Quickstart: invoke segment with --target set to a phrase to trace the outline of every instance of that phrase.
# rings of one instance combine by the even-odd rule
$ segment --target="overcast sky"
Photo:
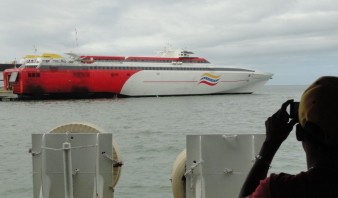
[[[0,62],[7,61],[20,58],[27,54],[34,54],[35,45],[38,53],[61,53],[71,52],[110,55],[154,55],[168,43],[175,47],[188,49],[216,64],[236,66],[240,66],[274,73],[274,77],[268,84],[309,84],[318,77],[324,75],[338,75],[338,0],[169,0],[56,0],[52,1],[40,0],[0,0]]]

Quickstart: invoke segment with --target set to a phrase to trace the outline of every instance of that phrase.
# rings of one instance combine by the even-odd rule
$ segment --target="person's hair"
[[[320,142],[320,144],[333,148],[338,147],[338,77],[325,76],[318,79],[305,90],[302,96],[299,106],[299,121],[305,132],[309,133],[308,135],[311,140],[311,136],[314,142]]]

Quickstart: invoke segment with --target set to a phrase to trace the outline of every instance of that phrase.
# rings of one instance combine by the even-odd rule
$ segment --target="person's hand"
[[[297,121],[293,120],[290,120],[290,117],[286,110],[289,105],[293,102],[293,100],[289,100],[282,104],[281,109],[277,111],[277,112],[267,119],[265,123],[266,129],[266,139],[265,141],[280,145],[288,136],[292,130]]]
[[[277,111],[277,112],[267,119],[265,123],[266,127],[266,138],[257,157],[255,162],[248,175],[241,189],[239,197],[242,198],[250,196],[255,190],[259,184],[262,179],[266,178],[269,168],[274,156],[282,142],[287,138],[293,127],[297,122],[296,120],[290,119],[290,117],[286,110],[288,106],[293,102],[293,100],[289,100],[282,104],[281,109]]]

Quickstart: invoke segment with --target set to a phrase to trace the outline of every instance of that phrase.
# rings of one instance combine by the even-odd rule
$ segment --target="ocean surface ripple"
[[[170,178],[173,163],[176,157],[185,147],[186,135],[191,134],[219,134],[264,133],[265,129],[264,123],[266,119],[279,109],[282,102],[291,99],[299,100],[306,86],[277,86],[272,85],[264,87],[260,92],[249,95],[225,95],[174,97],[119,98],[115,99],[69,100],[24,101],[0,102],[0,117],[1,129],[0,154],[1,158],[0,175],[0,197],[12,198],[25,197],[33,197],[32,182],[32,159],[28,151],[31,147],[31,133],[45,133],[58,126],[72,122],[88,122],[96,125],[111,133],[119,145],[124,163],[121,177],[115,191],[114,197],[121,198],[127,198],[172,197]],[[283,172],[295,173],[305,169],[305,158],[300,144],[295,139],[293,132],[287,141],[283,144],[272,165],[271,172]]]

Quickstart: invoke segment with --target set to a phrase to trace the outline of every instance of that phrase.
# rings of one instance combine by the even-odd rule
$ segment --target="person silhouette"
[[[306,89],[302,95],[298,110],[298,118],[291,119],[287,111],[287,107],[295,102],[289,100],[282,104],[281,109],[267,119],[265,123],[266,129],[266,138],[256,159],[244,183],[240,192],[239,197],[262,198],[290,198],[294,197],[301,198],[317,198],[322,197],[329,198],[338,197],[338,77],[330,76],[325,76],[318,79]],[[275,154],[278,150],[280,146],[287,138],[296,124],[296,134],[297,140],[301,142],[306,155],[307,170],[298,174],[274,173],[267,177],[268,170]]]

